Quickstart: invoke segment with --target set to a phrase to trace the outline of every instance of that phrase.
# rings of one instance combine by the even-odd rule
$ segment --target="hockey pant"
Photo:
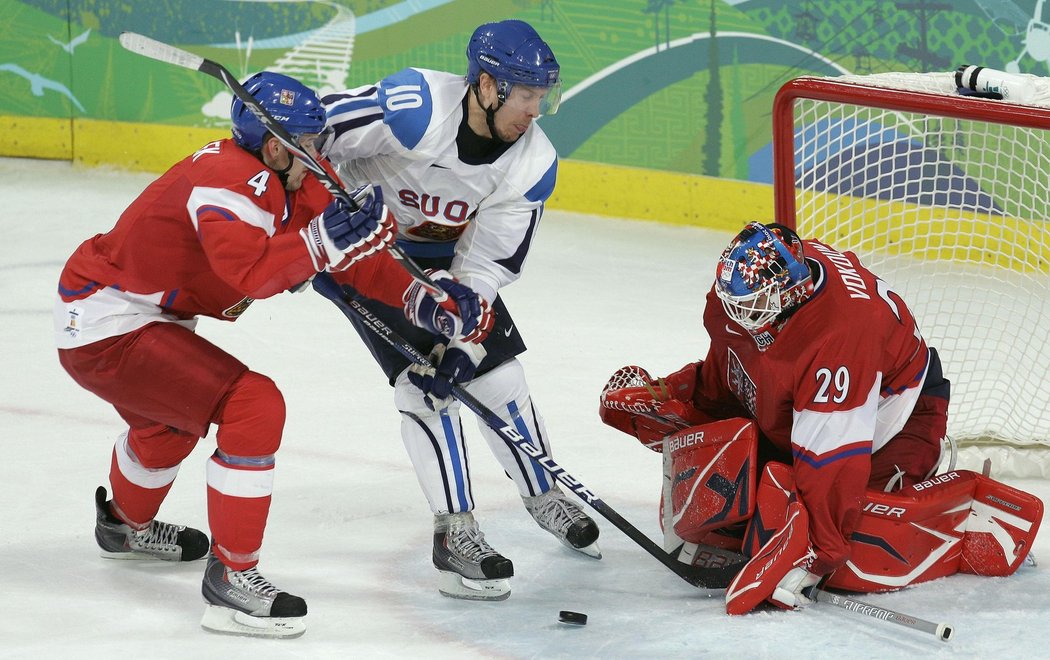
[[[112,404],[131,428],[118,439],[113,449],[110,474],[114,513],[134,528],[145,528],[156,516],[183,462],[212,423],[217,424],[217,449],[207,463],[208,509],[213,552],[226,564],[237,571],[256,565],[271,500],[275,451],[279,448],[285,417],[284,399],[272,380],[249,370],[241,362],[186,328],[174,323],[155,323],[133,332],[73,349],[59,350],[60,362],[79,384]]]
[[[465,442],[460,415],[461,403],[455,399],[444,409],[433,411],[428,408],[420,391],[408,381],[406,369],[395,381],[395,403],[402,416],[402,438],[433,513],[438,514],[472,511],[475,505],[471,482],[468,447]],[[550,455],[550,449],[543,420],[532,403],[522,366],[518,360],[512,358],[469,383],[464,388],[482,404],[513,425],[524,437]],[[521,496],[534,496],[549,490],[555,483],[541,466],[517,448],[510,445],[479,419],[479,430],[507,475],[516,483]]]

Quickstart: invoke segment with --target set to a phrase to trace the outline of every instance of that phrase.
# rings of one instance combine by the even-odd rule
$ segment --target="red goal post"
[[[953,73],[890,73],[865,76],[805,77],[789,81],[778,91],[773,108],[774,195],[777,221],[841,249],[853,251],[908,302],[930,344],[939,350],[952,390],[948,432],[963,448],[964,463],[990,455],[998,474],[1050,477],[1050,264],[1050,79],[1021,75],[1033,101],[1026,105],[959,95]]]

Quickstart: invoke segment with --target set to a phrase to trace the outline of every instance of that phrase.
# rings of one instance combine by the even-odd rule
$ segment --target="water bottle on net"
[[[955,71],[955,81],[961,92],[968,90],[982,96],[997,98],[1017,104],[1030,104],[1036,101],[1039,96],[1035,82],[1035,76],[1020,74],[1012,74],[1004,71],[973,65],[961,65]]]

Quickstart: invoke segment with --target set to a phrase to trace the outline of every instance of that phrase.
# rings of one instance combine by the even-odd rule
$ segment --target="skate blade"
[[[200,623],[203,629],[216,633],[252,637],[291,639],[302,636],[306,629],[303,617],[255,617],[229,608],[213,605],[208,605]]]
[[[170,557],[161,556],[151,553],[132,551],[113,552],[100,549],[99,553],[100,557],[109,559],[122,560],[151,561],[162,561],[179,562],[180,558],[174,555]]]
[[[508,599],[511,592],[509,583],[507,579],[476,580],[464,577],[455,572],[439,570],[440,577],[439,588],[440,593],[451,598],[487,601],[502,601]]]
[[[591,558],[598,560],[602,559],[602,553],[597,541],[594,542],[587,546],[578,548],[573,546],[567,541],[563,541],[563,544],[570,549]]]

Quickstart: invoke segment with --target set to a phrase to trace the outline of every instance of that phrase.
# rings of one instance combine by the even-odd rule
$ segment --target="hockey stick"
[[[627,521],[577,479],[509,424],[460,386],[453,384],[452,395],[478,416],[506,442],[522,451],[533,459],[552,477],[561,483],[679,577],[699,588],[722,589],[728,587],[740,566],[704,567],[690,566],[675,559]],[[378,336],[409,360],[426,367],[432,366],[427,358],[357,300],[351,296],[327,273],[320,273],[313,279],[313,286],[320,294],[333,301],[348,318],[361,320]]]
[[[223,82],[282,144],[309,169],[332,195],[347,204],[351,211],[357,211],[359,206],[342,187],[339,182],[328,173],[309,152],[302,148],[292,137],[240,83],[226,68],[216,62],[134,32],[122,32],[119,36],[119,42],[127,50],[156,60],[207,74]],[[447,299],[447,293],[433,282],[420,267],[416,264],[395,244],[390,249],[391,255],[398,259],[414,279],[420,282],[438,302]]]
[[[884,621],[888,621],[922,633],[932,634],[942,641],[946,642],[952,639],[955,630],[951,624],[930,622],[916,617],[873,605],[867,604],[845,596],[815,588],[810,591],[810,597],[819,602],[835,606],[852,613]]]

